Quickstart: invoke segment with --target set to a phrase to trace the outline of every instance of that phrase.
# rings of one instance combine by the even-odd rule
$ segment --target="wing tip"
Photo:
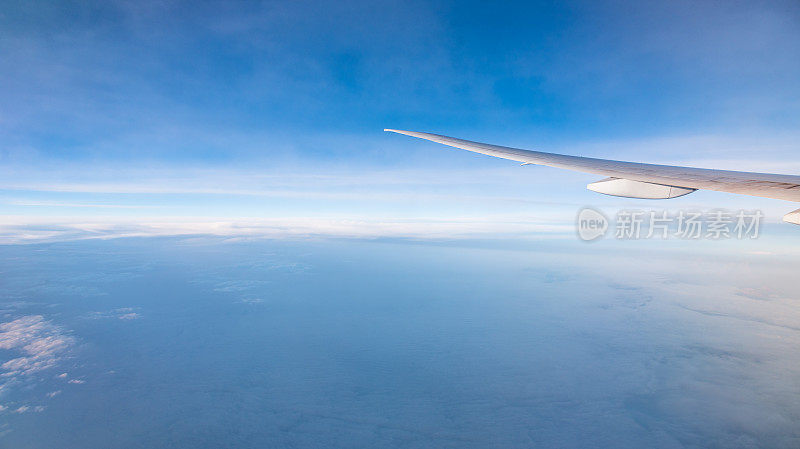
[[[439,136],[433,134],[421,132],[387,128],[383,131],[406,135],[408,136],[431,140],[431,137],[443,137]]]

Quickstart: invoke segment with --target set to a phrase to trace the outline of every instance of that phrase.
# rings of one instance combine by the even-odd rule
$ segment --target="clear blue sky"
[[[597,200],[582,187],[593,179],[464,154],[381,132],[384,127],[429,131],[523,147],[632,160],[799,173],[800,82],[800,6],[795,2],[593,2],[497,4],[482,2],[102,2],[5,2],[0,12],[0,159],[4,181],[0,195],[0,214],[16,226],[45,220],[52,224],[113,217],[115,223],[196,218],[267,217],[365,218],[371,221],[466,218],[486,223],[491,213],[572,219],[568,210],[520,209],[516,202],[546,200],[577,205]],[[722,195],[698,194],[693,201],[717,204]],[[776,202],[754,200],[747,205],[769,209]],[[497,206],[499,197],[511,201],[505,208]]]

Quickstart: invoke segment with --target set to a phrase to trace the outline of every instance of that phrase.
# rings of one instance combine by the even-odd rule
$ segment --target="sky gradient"
[[[386,127],[427,131],[511,146],[627,160],[782,173],[800,173],[796,156],[800,118],[800,13],[796,2],[589,2],[489,5],[478,2],[298,2],[213,2],[7,2],[0,14],[0,211],[3,242],[71,237],[77,226],[92,224],[113,235],[121,228],[148,223],[191,223],[213,233],[213,221],[281,220],[284,227],[298,220],[318,220],[323,234],[346,218],[368,222],[479,222],[496,234],[509,219],[567,226],[579,204],[613,207],[617,202],[584,190],[593,177],[495,160],[381,132]],[[700,192],[669,207],[761,207],[773,222],[789,210],[783,202]]]

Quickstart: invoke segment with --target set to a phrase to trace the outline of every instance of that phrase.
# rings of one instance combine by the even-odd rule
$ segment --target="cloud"
[[[228,7],[195,5],[180,14],[181,2],[141,8],[103,1],[89,20],[78,22],[65,11],[10,8],[4,16],[8,39],[2,43],[5,109],[15,113],[0,117],[9,131],[5,151],[38,153],[61,161],[74,156],[231,160],[232,155],[321,154],[364,154],[365,145],[376,155],[386,148],[364,143],[381,126],[418,123],[445,128],[520,128],[573,135],[588,127],[601,136],[612,126],[622,135],[640,132],[643,124],[668,130],[677,123],[696,128],[695,122],[733,115],[770,123],[798,115],[769,113],[796,111],[798,30],[795,7],[789,2],[728,5],[644,2],[631,5],[614,2],[594,2],[558,7],[518,4],[482,11],[458,4],[375,2],[327,2],[324,8],[303,1]],[[351,133],[346,144],[329,136],[312,141],[332,129]],[[481,21],[478,27],[465,12],[472,10]],[[106,35],[109,26],[118,32]]]
[[[217,283],[213,290],[219,292],[241,292],[259,288],[270,283],[270,281],[260,280],[231,280]]]
[[[47,408],[44,406],[31,406],[25,405],[19,407],[14,410],[13,409],[13,413],[21,414],[24,413],[29,413],[33,412],[38,413],[43,411]]]
[[[759,287],[741,287],[737,289],[736,294],[743,297],[756,300],[766,301],[780,299],[780,297],[774,290],[769,287],[765,286]]]
[[[549,236],[571,237],[574,231],[572,223],[557,224],[532,217],[506,216],[483,217],[423,218],[412,219],[286,217],[257,219],[249,218],[232,219],[228,218],[213,219],[198,216],[193,220],[186,217],[153,217],[154,222],[143,218],[135,222],[122,218],[113,218],[93,222],[57,221],[40,221],[36,223],[12,225],[0,225],[0,243],[29,243],[33,242],[159,236],[204,235],[247,238],[289,238],[323,236],[353,238],[372,238],[387,237],[410,238],[470,238],[480,236],[490,237],[501,235],[528,238],[545,238]]]
[[[25,316],[0,324],[0,349],[9,351],[17,357],[6,361],[0,365],[0,392],[7,392],[11,386],[29,380],[38,373],[53,368],[66,357],[69,351],[75,344],[75,338],[69,335],[60,327],[54,324],[40,315]],[[0,406],[0,411],[10,410],[11,414],[36,413],[44,411],[44,406],[22,405],[14,409],[10,409],[6,406]],[[59,394],[61,390],[48,393],[47,397],[51,398]],[[66,372],[55,377],[66,377]]]
[[[119,308],[108,311],[98,312],[92,312],[89,314],[89,318],[94,319],[98,319],[113,318],[121,320],[133,320],[141,317],[141,315],[133,310],[135,308]]]
[[[17,352],[20,356],[9,360],[0,365],[0,376],[11,379],[29,375],[53,367],[75,343],[75,339],[67,334],[59,327],[46,320],[40,315],[32,315],[19,318],[9,322],[0,324],[0,349],[5,349]]]

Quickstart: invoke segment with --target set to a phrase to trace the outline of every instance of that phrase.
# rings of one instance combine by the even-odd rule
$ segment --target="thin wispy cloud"
[[[17,408],[13,410],[13,413],[19,414],[28,413],[37,413],[42,412],[47,408],[44,406],[31,406],[26,405],[18,407]]]
[[[141,318],[141,313],[136,312],[136,308],[127,307],[123,308],[119,308],[107,311],[97,312],[92,312],[87,316],[91,319],[117,319],[127,321],[136,319]]]
[[[484,217],[467,217],[398,219],[289,217],[254,219],[245,217],[234,221],[230,218],[186,217],[157,217],[150,221],[146,218],[133,222],[129,219],[112,217],[100,222],[85,222],[50,220],[33,223],[28,217],[24,218],[25,224],[0,226],[0,243],[27,243],[53,241],[183,235],[203,235],[233,237],[279,238],[306,237],[335,237],[368,238],[393,237],[433,239],[447,238],[451,239],[499,236],[529,238],[573,238],[574,228],[571,223],[549,222],[538,217],[502,216]]]
[[[595,2],[572,5],[536,4],[472,5],[418,2],[300,2],[235,5],[202,2],[189,8],[181,1],[168,3],[88,2],[78,20],[67,8],[9,7],[4,12],[4,57],[0,70],[5,76],[0,123],[8,138],[1,151],[8,159],[57,158],[191,161],[213,163],[255,158],[316,157],[335,160],[356,149],[371,159],[386,152],[374,143],[374,132],[387,126],[427,126],[431,130],[491,133],[493,138],[525,133],[546,143],[607,138],[684,135],[748,128],[758,135],[796,128],[798,61],[798,8],[794,2],[734,3],[722,7],[712,2]]]

